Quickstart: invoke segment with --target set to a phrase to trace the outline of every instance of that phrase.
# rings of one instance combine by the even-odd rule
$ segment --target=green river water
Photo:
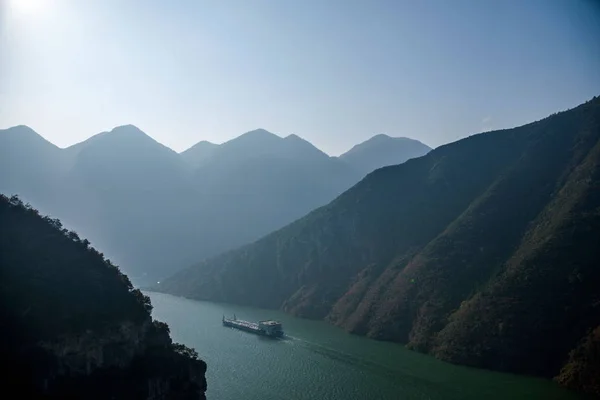
[[[153,316],[169,324],[173,339],[194,348],[207,363],[208,400],[355,400],[378,399],[384,400],[499,399],[519,399],[568,400],[581,398],[548,380],[498,373],[451,365],[428,356],[407,350],[400,345],[376,341],[348,334],[342,330],[323,322],[300,319],[275,311],[206,302],[199,302],[158,293],[148,293],[154,306]],[[221,326],[222,315],[230,316],[235,313],[238,319],[255,320],[272,318],[280,320],[286,333],[285,340],[275,340]]]

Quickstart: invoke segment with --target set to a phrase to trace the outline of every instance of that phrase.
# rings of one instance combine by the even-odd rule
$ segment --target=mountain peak
[[[176,152],[160,143],[133,124],[118,126],[109,131],[102,132],[91,137],[86,140],[71,146],[67,148],[69,153],[75,155],[83,150],[88,151],[93,151],[104,156],[118,153],[130,155],[145,156],[154,152],[168,153],[170,157],[178,156]]]
[[[128,125],[123,125],[115,127],[108,133],[113,135],[117,135],[133,137],[135,136],[142,137],[146,137],[150,138],[148,135],[136,126],[131,124],[126,124]]]
[[[431,148],[417,140],[404,137],[391,137],[386,134],[378,134],[363,142],[354,146],[347,152],[341,155],[340,158],[353,166],[362,173],[366,174],[384,166],[400,164],[411,158],[423,156],[429,152]]]
[[[329,158],[329,156],[321,150],[319,149],[307,140],[295,134],[290,134],[284,138],[284,143],[289,154],[299,158],[306,157],[321,157]]]
[[[3,140],[7,140],[16,144],[18,140],[18,142],[24,144],[31,145],[36,142],[38,145],[50,147],[58,149],[58,147],[52,143],[47,140],[30,127],[25,125],[18,125],[0,131],[0,136]]]
[[[212,150],[220,145],[213,143],[206,140],[202,140],[185,150],[180,153],[181,154],[188,154],[192,152],[199,151],[203,151]]]
[[[394,138],[386,134],[381,133],[376,135],[375,135],[371,138],[368,140],[381,139],[392,139]]]
[[[30,127],[25,125],[18,125],[6,129],[0,130],[0,132],[5,133],[3,134],[19,135],[23,136],[26,135],[30,137],[36,136],[38,137],[42,137]]]
[[[213,155],[214,151],[218,149],[219,145],[205,140],[202,140],[189,148],[180,153],[181,156],[186,162],[194,167],[198,167],[204,164]]]
[[[239,138],[245,137],[252,138],[274,138],[281,139],[279,136],[273,133],[261,128],[259,128],[247,132],[238,137]]]
[[[199,141],[201,142],[195,143],[197,144],[191,147],[198,146],[217,146],[219,145],[212,142],[205,140]]]
[[[260,128],[245,133],[220,145],[221,149],[237,149],[240,145],[240,150],[253,152],[254,147],[261,148],[276,146],[282,139],[282,138],[264,129]]]
[[[17,125],[3,130],[1,131],[8,132],[30,132],[38,134],[32,129],[32,128],[26,125]]]
[[[286,135],[285,139],[296,140],[303,140],[304,142],[304,139],[303,139],[299,136],[295,134],[291,134],[287,136]]]
[[[290,134],[292,135],[288,135],[282,139],[292,143],[307,143],[312,146],[314,147],[314,145],[307,140],[302,138],[294,133]]]
[[[358,146],[362,145],[363,144],[377,142],[387,142],[391,141],[402,142],[407,142],[422,143],[418,141],[418,140],[400,136],[389,136],[391,135],[381,133],[373,136],[369,139],[357,145]]]
[[[124,142],[128,142],[132,140],[138,141],[147,139],[150,141],[155,142],[156,141],[135,125],[128,124],[115,127],[109,131],[104,131],[91,137],[86,140],[73,146],[78,146],[85,143],[92,143],[109,141],[117,143]]]
[[[120,125],[113,128],[112,131],[116,131],[120,130],[125,131],[127,130],[132,131],[137,131],[141,132],[141,130],[136,126],[132,124],[123,124],[125,125]]]

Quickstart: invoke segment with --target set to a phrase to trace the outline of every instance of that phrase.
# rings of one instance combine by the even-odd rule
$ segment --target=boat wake
[[[297,344],[310,351],[331,360],[345,364],[356,368],[362,371],[369,371],[381,377],[389,379],[401,384],[408,385],[414,388],[424,384],[431,385],[431,382],[424,382],[423,379],[414,374],[409,371],[402,368],[397,369],[383,363],[365,358],[365,356],[352,354],[338,349],[293,336],[286,336],[293,344]]]

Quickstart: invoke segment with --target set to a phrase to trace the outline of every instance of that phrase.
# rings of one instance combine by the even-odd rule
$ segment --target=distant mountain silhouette
[[[123,189],[132,190],[136,188],[143,188],[147,190],[155,190],[174,188],[179,184],[187,184],[185,180],[191,170],[178,154],[169,148],[159,143],[134,126],[129,125],[115,128],[109,132],[104,132],[94,136],[85,141],[67,148],[64,152],[73,159],[72,169],[89,184],[100,189],[106,184],[115,185]]]
[[[396,341],[453,362],[479,367],[552,377],[560,373],[559,381],[569,386],[599,394],[598,328],[600,324],[600,246],[600,97],[580,106],[518,128],[476,135],[442,147],[400,165],[378,169],[329,204],[251,244],[204,261],[158,284],[157,290],[191,298],[279,309],[300,316],[327,320],[350,331],[379,339]]]
[[[0,131],[0,192],[8,195],[17,194],[37,207],[42,212],[60,218],[64,224],[93,241],[97,247],[119,263],[135,282],[155,282],[177,270],[204,258],[255,240],[330,201],[359,180],[361,174],[340,159],[329,156],[295,134],[282,138],[263,129],[251,131],[220,145],[202,142],[179,154],[157,142],[135,126],[125,125],[99,134],[65,149],[54,146],[29,128],[21,126]]]
[[[83,142],[65,149],[65,154],[72,164],[67,176],[69,195],[65,202],[70,205],[70,210],[63,210],[59,215],[63,220],[97,243],[100,248],[124,265],[133,278],[139,278],[141,274],[168,270],[173,262],[177,264],[184,261],[185,250],[191,248],[194,235],[200,234],[189,217],[194,213],[198,192],[192,185],[192,170],[177,153],[157,142],[134,126],[123,126],[94,136]],[[180,243],[183,254],[170,254],[173,243]]]
[[[365,175],[381,167],[400,164],[410,159],[422,156],[428,153],[432,148],[416,140],[402,137],[393,137],[383,134],[379,134],[362,143],[356,145],[347,152],[341,155],[340,159],[352,165],[356,170]]]
[[[187,162],[194,166],[201,167],[211,163],[222,164],[238,163],[246,160],[275,155],[285,159],[296,159],[307,161],[317,158],[326,159],[330,157],[305,140],[295,135],[289,135],[285,139],[263,129],[257,129],[245,133],[236,138],[219,145],[204,141],[198,143],[182,153]]]
[[[250,242],[304,215],[313,209],[325,204],[358,181],[359,176],[348,166],[322,152],[308,142],[294,135],[282,138],[263,129],[256,129],[220,145],[214,150],[209,161],[195,171],[194,184],[202,194],[198,205],[206,214],[203,220],[209,227],[210,237],[206,240],[212,249],[224,249],[223,243],[234,243],[238,245]],[[188,259],[188,265],[198,260]],[[235,247],[228,244],[227,249]]]
[[[25,126],[18,126],[4,130],[0,130],[0,193],[18,193],[24,198],[37,200],[40,205],[40,211],[47,213],[59,206],[62,200],[59,192],[60,184],[60,179],[66,170],[65,161],[61,149],[49,142],[30,128]]]
[[[205,164],[210,158],[219,145],[206,141],[201,141],[188,149],[180,153],[182,158],[186,162],[191,166],[196,168],[201,166]]]

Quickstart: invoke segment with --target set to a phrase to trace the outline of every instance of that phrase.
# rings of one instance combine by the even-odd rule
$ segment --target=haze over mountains
[[[154,282],[180,269],[205,258],[252,241],[301,217],[315,208],[327,203],[357,182],[367,173],[366,169],[402,162],[422,155],[431,149],[424,145],[415,147],[411,142],[397,147],[391,158],[388,150],[397,139],[390,138],[363,150],[352,149],[350,159],[331,157],[294,134],[283,138],[261,129],[251,131],[220,145],[202,142],[179,154],[157,142],[136,127],[128,124],[100,134],[65,149],[60,149],[26,126],[19,126],[0,131],[0,192],[8,195],[17,194],[44,213],[60,218],[66,226],[89,238],[100,249],[121,265],[135,282],[144,283]]]
[[[437,148],[426,155],[395,166],[378,169],[329,204],[251,244],[210,259],[182,271],[158,285],[160,291],[198,299],[280,309],[299,316],[327,320],[350,331],[380,339],[396,341],[453,362],[486,368],[558,378],[562,383],[600,394],[597,380],[600,319],[600,247],[600,98],[596,98],[575,108],[517,128],[480,134]]]

